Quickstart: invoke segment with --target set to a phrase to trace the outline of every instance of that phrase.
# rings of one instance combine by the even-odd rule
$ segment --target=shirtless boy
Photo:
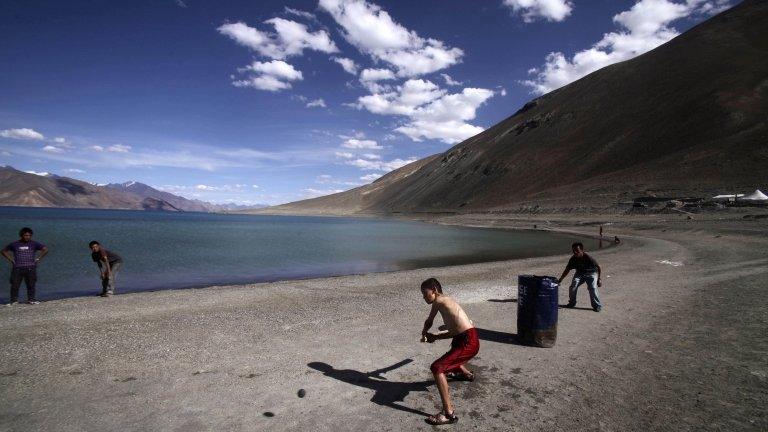
[[[450,398],[447,380],[448,376],[461,380],[474,381],[474,375],[464,365],[479,352],[479,341],[477,332],[468,316],[455,300],[443,294],[441,285],[434,277],[422,282],[421,289],[425,302],[433,306],[423,328],[421,341],[432,343],[436,340],[452,338],[450,351],[432,363],[431,367],[441,398],[444,410],[426,419],[428,423],[434,425],[451,424],[458,421]],[[429,332],[435,317],[439,311],[448,331],[436,334]]]

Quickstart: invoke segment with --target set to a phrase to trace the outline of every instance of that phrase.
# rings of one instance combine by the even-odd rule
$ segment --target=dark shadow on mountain
[[[323,373],[324,375],[349,384],[373,390],[375,392],[371,400],[375,404],[423,416],[429,416],[426,412],[399,404],[412,392],[427,392],[429,386],[433,385],[434,381],[406,382],[389,381],[381,375],[412,362],[412,359],[406,359],[390,366],[369,372],[362,372],[350,369],[336,369],[324,362],[308,362],[309,367]]]
[[[486,341],[516,345],[523,345],[518,340],[517,334],[513,333],[509,333],[486,329],[481,328],[477,328],[478,335],[479,339]]]
[[[73,195],[85,195],[89,193],[83,186],[76,184],[64,179],[55,179],[56,185],[60,190]]]

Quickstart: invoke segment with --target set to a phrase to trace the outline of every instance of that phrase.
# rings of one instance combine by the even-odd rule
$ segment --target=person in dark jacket
[[[594,258],[585,253],[583,244],[579,242],[572,245],[573,256],[570,258],[566,267],[557,283],[562,283],[563,280],[571,270],[576,270],[569,289],[569,302],[566,307],[573,308],[576,304],[578,287],[586,282],[589,293],[592,307],[595,312],[600,312],[602,306],[599,296],[598,287],[602,287],[601,274],[601,268]]]
[[[102,283],[102,290],[101,297],[107,297],[113,295],[115,291],[116,278],[123,262],[121,257],[115,253],[108,250],[101,246],[99,242],[94,240],[89,243],[89,247],[91,251],[92,260],[97,263],[99,270]]]
[[[38,304],[35,293],[37,277],[36,269],[37,265],[48,252],[48,248],[44,245],[38,242],[32,240],[33,232],[31,228],[25,227],[20,230],[19,235],[20,239],[7,245],[2,251],[2,256],[11,263],[12,267],[11,271],[10,282],[11,288],[9,305],[13,305],[18,303],[18,296],[21,283],[24,280],[27,290],[27,299],[29,304]],[[40,251],[39,256],[36,252]]]

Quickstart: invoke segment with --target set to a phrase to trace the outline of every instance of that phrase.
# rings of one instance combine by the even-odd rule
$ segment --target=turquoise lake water
[[[412,269],[569,253],[571,241],[585,241],[575,236],[546,232],[514,231],[443,226],[409,221],[379,219],[233,215],[197,213],[162,213],[134,211],[0,207],[0,242],[4,245],[17,239],[20,227],[29,226],[35,231],[34,239],[47,245],[51,251],[38,268],[38,298],[47,299],[97,294],[101,290],[96,264],[90,260],[89,240],[95,240],[123,257],[124,263],[117,284],[117,293],[164,289],[182,288]],[[0,269],[0,299],[7,302],[10,265],[4,262]],[[586,244],[587,248],[596,247],[596,240]],[[21,299],[27,298],[22,286]]]

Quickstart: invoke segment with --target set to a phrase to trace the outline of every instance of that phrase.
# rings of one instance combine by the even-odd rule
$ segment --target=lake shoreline
[[[561,431],[605,429],[612,430],[760,430],[768,427],[764,409],[768,396],[764,391],[766,371],[762,354],[766,349],[762,278],[766,275],[768,241],[765,221],[698,219],[666,215],[650,217],[614,216],[605,234],[620,236],[622,245],[593,253],[606,272],[602,295],[605,307],[599,314],[588,310],[587,292],[580,290],[578,309],[561,309],[557,345],[547,350],[515,344],[516,275],[526,273],[559,275],[568,255],[448,267],[252,285],[120,295],[109,299],[74,298],[25,307],[0,309],[0,330],[8,345],[0,355],[0,395],[6,402],[0,409],[0,428],[15,430],[361,430],[430,430],[419,413],[435,413],[440,402],[427,366],[447,349],[447,343],[419,344],[417,338],[428,308],[418,294],[418,284],[431,275],[440,279],[448,294],[457,297],[482,332],[480,355],[469,364],[478,375],[477,382],[450,384],[462,428],[477,426],[483,429]],[[513,227],[543,223],[539,218],[504,219],[474,214],[434,221]],[[581,218],[565,215],[558,218],[547,216],[553,228],[593,235],[602,216]],[[366,373],[398,364],[380,379]],[[734,285],[739,285],[739,296],[723,295]],[[568,289],[560,288],[560,301],[564,304]],[[307,391],[304,399],[295,396],[299,388]],[[682,263],[678,268],[663,261]]]
[[[200,288],[217,285],[237,285],[388,272],[429,267],[441,267],[527,258],[561,253],[571,241],[584,241],[590,248],[591,238],[542,230],[447,226],[397,218],[321,218],[306,216],[213,215],[202,213],[169,214],[132,212],[119,210],[39,209],[6,209],[0,209],[0,231],[10,238],[22,226],[31,226],[35,231],[35,239],[47,245],[51,251],[39,267],[37,298],[43,301],[100,294],[101,289],[96,270],[86,246],[89,240],[96,239],[109,250],[119,254],[124,261],[117,282],[117,294],[148,292],[169,289]],[[0,301],[8,299],[7,290],[0,292]],[[9,271],[6,265],[0,269],[0,278]]]

